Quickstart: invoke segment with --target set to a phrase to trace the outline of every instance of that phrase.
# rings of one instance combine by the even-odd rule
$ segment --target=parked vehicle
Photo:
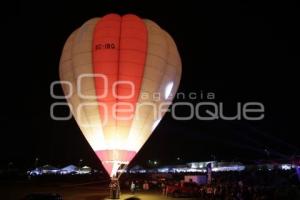
[[[193,182],[184,182],[183,184],[177,185],[167,186],[167,194],[168,196],[177,197],[188,197],[197,196],[199,192],[199,188],[200,188],[198,184]]]

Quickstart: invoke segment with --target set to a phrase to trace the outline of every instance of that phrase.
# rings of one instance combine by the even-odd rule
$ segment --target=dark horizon
[[[145,1],[106,1],[94,3],[55,3],[50,1],[38,4],[18,3],[8,8],[9,14],[4,17],[4,49],[8,55],[4,57],[1,83],[2,89],[2,109],[0,117],[2,137],[0,141],[0,165],[5,166],[10,161],[28,166],[37,157],[43,162],[55,165],[76,164],[81,157],[88,165],[96,166],[101,164],[81,133],[74,119],[63,122],[54,121],[50,117],[50,105],[57,101],[50,96],[50,83],[59,79],[58,74],[59,60],[63,45],[71,32],[90,18],[99,17],[112,12],[120,14],[130,13],[153,20],[172,35],[178,47],[182,60],[182,78],[178,92],[197,92],[200,98],[187,101],[194,104],[208,100],[200,95],[212,92],[217,96],[212,102],[223,102],[227,115],[235,114],[237,102],[262,102],[265,107],[265,118],[260,121],[237,120],[233,121],[216,120],[212,121],[202,121],[195,119],[187,121],[177,121],[167,114],[132,163],[142,164],[151,159],[160,160],[162,164],[176,162],[177,156],[186,161],[210,160],[215,157],[219,160],[241,160],[248,161],[262,159],[287,159],[294,155],[300,155],[300,146],[296,113],[296,102],[298,89],[296,63],[299,63],[299,50],[297,40],[299,33],[296,29],[297,21],[297,7],[292,4],[256,3],[199,4],[187,2],[181,3],[170,1],[165,2]],[[177,109],[181,115],[187,114],[185,109]],[[56,94],[62,94],[61,88],[55,88]],[[62,109],[57,112],[61,114],[67,111]],[[181,102],[182,98],[174,101]]]

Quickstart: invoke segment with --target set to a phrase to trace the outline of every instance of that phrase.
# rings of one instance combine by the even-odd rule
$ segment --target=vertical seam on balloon
[[[91,68],[92,68],[91,70],[95,75],[94,62],[94,36],[97,24],[98,24],[101,19],[100,17],[94,24],[91,37]],[[104,133],[102,125],[102,121],[101,116],[99,110],[100,109],[97,109],[99,123],[101,124],[100,128],[101,128],[102,139],[105,140]],[[97,96],[96,85],[95,78],[93,78],[93,82],[95,94],[95,99],[97,107],[98,108],[98,103]],[[105,148],[105,145],[102,146],[98,148],[101,148],[99,149]],[[97,129],[93,126],[94,133],[96,132],[95,129]],[[103,141],[103,144],[105,144],[105,141]]]
[[[120,21],[119,26],[118,43],[119,43],[118,56],[117,60],[118,58],[117,74],[117,81],[119,81],[119,80],[120,74],[119,76],[120,70],[120,58],[121,50],[120,52],[121,46],[121,39],[122,29],[123,17],[122,15]],[[119,132],[118,121],[119,120],[115,119],[115,127],[116,127],[115,129],[116,133],[115,133],[118,139],[119,139]],[[116,102],[117,105],[116,106],[118,105],[119,101],[118,97],[119,85],[117,85],[116,90],[117,93]],[[118,118],[118,112],[117,110],[119,109],[116,109],[115,117]]]
[[[76,90],[77,90],[77,81],[76,79],[74,70],[75,70],[73,66],[74,66],[73,63],[73,59],[71,59],[72,67],[72,75],[74,82]],[[71,49],[71,53],[73,56],[74,42],[76,42],[76,40],[78,32],[76,32],[74,36],[74,41],[72,42]],[[84,109],[83,113],[85,120],[85,121],[89,123],[89,120],[85,111]],[[80,105],[82,101],[80,97],[78,95],[77,97],[79,101],[79,103]],[[89,142],[86,137],[84,133],[84,138]],[[80,120],[80,117],[78,117],[80,123],[81,118]],[[81,27],[78,29],[77,30],[79,31]],[[76,111],[78,110],[74,111],[74,112],[78,112]]]
[[[103,134],[103,139],[105,140],[104,143],[107,143],[105,142],[110,141],[110,139],[107,134],[104,130],[104,129],[102,130]],[[94,46],[93,47],[93,52],[92,50],[93,56],[92,65],[94,73],[95,75],[96,71],[95,70],[96,68],[94,64],[95,64],[94,53]],[[97,30],[97,23],[95,27],[92,43],[93,42],[94,45],[94,42],[97,38],[96,36],[95,38],[95,33]],[[121,22],[118,20],[108,20],[104,17],[105,18],[101,18],[103,19],[103,23],[107,23],[108,21],[112,21]],[[95,78],[94,81],[96,94],[97,96],[97,83]],[[99,106],[98,108],[98,112],[100,119],[101,120],[102,120],[101,116],[103,115],[100,113]],[[110,102],[116,102],[116,98],[115,98]],[[116,127],[116,121],[112,122],[114,123],[114,127]],[[97,102],[99,102],[98,96],[97,98]],[[107,147],[106,145],[105,148],[102,149],[107,149]],[[99,23],[99,22],[100,21],[96,22]],[[116,61],[117,63],[119,62],[117,61]],[[107,125],[104,126],[107,127]],[[105,102],[107,102],[106,100]],[[107,112],[106,114],[108,114]],[[117,75],[118,77],[118,74]],[[106,140],[107,139],[109,140]]]
[[[136,108],[137,104],[139,101],[140,94],[142,87],[143,80],[146,64],[148,52],[148,32],[147,27],[144,21],[145,20],[141,20],[143,23],[145,30],[146,39],[145,43],[146,43],[145,51],[142,52],[145,54],[145,55],[143,63],[143,70],[141,74],[140,80],[139,91],[137,91],[139,95],[138,96],[135,102],[134,110],[133,115],[133,119],[131,119],[131,122],[129,127],[128,130],[127,136],[126,145],[130,145],[129,143],[129,139],[132,127],[133,127],[135,117],[134,119],[134,117],[137,110]],[[136,152],[137,152],[137,150],[133,150]],[[126,38],[128,38],[127,36]]]
[[[145,24],[145,20],[142,20],[142,21],[144,24],[146,31],[147,35],[146,44],[147,45],[146,49],[144,65],[143,70],[142,76],[141,79],[140,90],[141,92],[142,88],[144,77],[145,70],[147,62],[148,54],[149,40],[148,33],[149,35],[149,30],[147,24],[146,22]],[[135,118],[136,117],[134,117],[131,124],[127,138],[127,144],[130,145],[129,142],[130,142],[129,140],[131,137],[131,133],[133,126]],[[139,95],[137,99],[137,100],[136,104],[137,103],[139,102],[141,93],[139,93]],[[137,108],[134,113],[134,115],[139,113],[135,113],[137,112]],[[134,149],[135,152],[139,151],[136,149]],[[137,140],[139,137],[140,136],[137,136]]]
[[[143,124],[141,128],[139,129],[141,133],[145,128],[145,126],[147,119],[148,121],[149,116],[151,113],[152,112],[148,113],[146,119]],[[170,46],[168,43],[167,48],[168,46],[167,51],[167,57],[169,57],[170,51]],[[167,63],[168,65],[167,58],[166,61],[164,64],[164,74],[165,74]],[[161,83],[164,77],[164,75],[163,75],[161,80],[160,81],[160,85],[159,83],[158,88],[161,86]],[[154,130],[152,131],[151,131],[147,138],[149,138],[149,137]],[[162,34],[164,38],[166,38],[165,34]],[[142,147],[146,141],[144,141],[141,146]],[[141,136],[139,136],[138,139],[139,141],[141,138]],[[162,120],[163,116],[162,117],[160,120]],[[162,29],[159,30],[162,31]],[[158,120],[157,118],[156,120]],[[157,89],[156,90],[157,92]]]
[[[65,44],[70,43],[70,48],[69,46],[70,50],[70,54],[72,54],[72,43],[73,45],[76,29],[67,40]],[[60,60],[59,75],[61,80],[66,80],[66,78],[62,76],[63,72],[62,69],[65,64],[65,62],[61,62]],[[73,106],[71,109],[71,113],[72,112],[75,119],[77,122],[77,116],[75,112],[74,111]],[[70,98],[67,99],[67,102],[72,104],[72,100],[71,100],[74,95],[74,90],[73,93]],[[72,67],[71,68],[69,71],[71,71],[72,75],[73,83],[74,81],[74,79]],[[65,53],[65,46],[62,53],[62,57]],[[72,63],[72,57],[67,60]],[[63,91],[64,92],[65,92],[63,88],[62,87]]]
[[[97,129],[92,125],[91,124],[90,118],[89,118],[87,113],[85,109],[82,109],[86,118],[86,120],[90,127],[89,127],[93,132],[93,133],[97,132],[95,130]],[[92,35],[92,39],[91,43],[92,41],[91,48],[92,48],[91,51],[91,64],[92,70],[94,70],[93,67],[93,46],[94,32]],[[79,95],[78,97],[80,101],[80,103],[86,103],[84,101],[82,102],[81,98]],[[94,83],[95,89],[95,95],[96,93],[96,87]],[[96,26],[96,25],[97,24],[100,19],[95,24],[95,28]],[[84,25],[80,27],[80,28],[84,27]],[[100,114],[99,117],[100,119]],[[76,88],[77,90],[77,87]],[[100,122],[101,124],[101,121]],[[103,136],[104,138],[104,135]]]

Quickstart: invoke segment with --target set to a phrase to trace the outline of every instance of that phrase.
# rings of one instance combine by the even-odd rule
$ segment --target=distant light
[[[170,169],[168,168],[161,168],[157,170],[159,171],[157,172],[164,173],[168,173]]]
[[[173,82],[169,82],[166,87],[165,90],[164,95],[165,99],[168,99],[171,93],[174,83]]]
[[[292,165],[288,164],[282,164],[281,167],[282,170],[291,170],[292,169]]]
[[[128,171],[125,169],[118,169],[117,172],[120,173],[126,173]]]
[[[219,167],[214,167],[213,166],[212,171],[216,172],[221,171],[219,172],[234,171],[241,171],[245,170],[245,166],[239,165],[235,165],[231,166],[227,166]]]

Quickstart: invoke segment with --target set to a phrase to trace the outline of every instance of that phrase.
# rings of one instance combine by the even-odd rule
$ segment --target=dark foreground
[[[212,183],[208,185],[197,186],[189,193],[199,197],[193,199],[206,200],[300,200],[300,190],[299,179],[294,170],[287,171],[279,170],[275,170],[271,171],[267,170],[260,171],[254,170],[254,171],[214,173]],[[100,200],[109,197],[108,191],[109,179],[102,176],[90,175],[92,176],[46,176],[36,177],[29,180],[24,177],[15,177],[9,176],[4,179],[0,180],[0,200],[20,200],[27,195],[33,193],[57,193],[61,195],[64,200]],[[179,186],[183,178],[183,174],[170,174],[163,179],[155,174],[124,174],[120,181],[122,194],[120,199],[162,200],[167,199],[171,200],[171,197],[166,197],[162,195],[162,189],[170,195],[179,196],[174,193],[182,194],[186,193],[188,188]],[[145,192],[137,192],[134,196],[128,192],[129,184],[134,182],[138,190],[141,191],[143,183],[149,183],[150,191]],[[188,199],[186,198],[179,198],[182,200]]]
[[[50,193],[48,192],[58,193],[62,195],[64,200],[97,200],[106,199],[108,196],[108,191],[107,186],[102,183],[98,182],[94,182],[75,184],[60,184],[44,185],[34,184],[26,182],[19,182],[17,183],[1,183],[0,188],[0,195],[1,193],[0,199],[7,200],[17,200],[21,199],[26,195],[32,193]],[[159,191],[143,192],[138,192],[133,195],[126,191],[122,191],[121,199],[130,199],[153,200],[157,200],[172,199],[169,197],[164,197]],[[181,198],[179,199],[183,200],[186,198]],[[194,198],[188,198],[191,200]]]
[[[0,200],[20,200],[28,194],[33,193],[57,193],[63,196],[63,200],[100,200],[108,198],[108,190],[107,185],[100,182],[91,182],[75,184],[66,183],[46,184],[39,184],[27,182],[17,182],[13,183],[11,182],[6,184],[2,182],[0,185]],[[134,195],[129,192],[125,190],[122,190],[121,200],[129,199],[136,200],[172,200],[177,198],[167,197],[163,196],[160,191],[156,190],[147,192],[138,192]],[[179,198],[179,200],[197,200],[195,199],[204,200],[210,200],[215,198],[201,198]],[[256,200],[266,200],[270,198],[253,198]],[[288,199],[298,199],[295,194],[290,194],[293,198]],[[236,198],[224,198],[230,200]],[[278,199],[287,199],[285,198],[275,198]]]

